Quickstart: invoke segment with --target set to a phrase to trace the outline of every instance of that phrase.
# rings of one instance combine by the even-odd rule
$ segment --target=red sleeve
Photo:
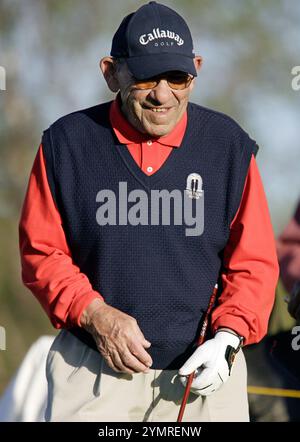
[[[212,327],[214,332],[220,327],[229,327],[245,338],[245,344],[252,344],[260,341],[267,332],[268,322],[275,298],[275,293],[279,272],[278,260],[276,255],[275,240],[266,198],[262,182],[254,156],[252,156],[248,173],[245,184],[240,206],[234,219],[231,224],[230,237],[224,252],[224,270],[222,274],[223,291],[220,296],[218,305],[212,315]]]
[[[98,297],[103,298],[98,292],[94,291],[86,275],[80,272],[80,268],[73,263],[62,226],[61,217],[54,203],[48,183],[42,145],[40,145],[33,166],[30,176],[27,191],[23,205],[19,226],[19,241],[23,283],[35,295],[48,315],[55,328],[65,328],[76,325],[80,325],[80,318],[83,311],[93,299]]]

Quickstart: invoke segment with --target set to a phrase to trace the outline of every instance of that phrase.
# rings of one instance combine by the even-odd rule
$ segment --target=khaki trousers
[[[101,354],[96,352],[88,347],[66,330],[62,330],[55,339],[50,349],[47,360],[46,371],[48,383],[48,403],[45,417],[47,421],[86,421],[109,422],[176,422],[185,389],[177,377],[178,370],[165,370],[151,369],[149,373],[139,373],[133,374],[117,373],[108,366]],[[237,355],[229,380],[217,391],[210,396],[204,397],[190,393],[183,417],[183,422],[249,421],[247,390],[247,373],[244,355],[241,350]]]

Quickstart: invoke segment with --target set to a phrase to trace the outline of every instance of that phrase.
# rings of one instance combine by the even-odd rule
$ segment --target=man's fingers
[[[129,347],[132,353],[133,354],[143,363],[147,365],[149,364],[152,365],[152,360],[149,354],[145,351],[144,347],[148,349],[151,345],[151,342],[146,339],[137,322],[136,323],[136,329],[138,330],[134,330],[134,335],[135,339],[132,339],[132,343],[129,343],[128,347]],[[137,337],[140,342],[137,342],[136,336]]]
[[[199,376],[194,379],[191,385],[191,389],[190,391],[196,394],[205,396],[210,394],[220,387],[223,382],[221,378],[218,375],[218,373],[213,373],[212,369],[204,369]],[[188,376],[184,376],[186,377],[181,377],[182,384],[186,387]]]
[[[139,345],[134,345],[130,347],[131,352],[143,363],[148,366],[152,365],[153,362],[151,357],[144,347]],[[150,347],[149,345],[148,348]]]
[[[195,393],[203,396],[207,396],[211,394],[215,391],[218,390],[225,381],[222,377],[221,377],[219,372],[215,372],[214,374],[208,374],[206,378],[200,382],[196,382]],[[193,387],[192,385],[191,392]]]
[[[203,369],[200,374],[194,378],[191,387],[198,389],[203,389],[207,387],[211,384],[215,382],[218,375],[217,374],[214,369],[208,368]]]
[[[145,372],[152,364],[152,358],[145,349],[151,347],[151,342],[145,338],[135,319],[113,308],[114,309],[108,311],[115,320],[111,320],[115,325],[113,332],[108,327],[108,331],[101,333],[101,330],[105,330],[105,327],[93,329],[92,333],[100,351],[104,355],[110,354],[110,365],[114,370],[129,373],[134,373]]]
[[[120,372],[133,373],[145,372],[152,363],[152,360],[150,356],[142,346],[142,345],[136,346],[138,345],[132,346],[135,350],[132,350],[124,343],[121,348],[111,348],[109,353],[114,364]]]
[[[112,359],[110,355],[106,355],[105,357],[103,356],[107,364],[110,368],[116,372],[121,372],[121,371],[115,364]]]
[[[214,383],[215,384],[208,385],[207,387],[200,390],[199,389],[195,389],[191,388],[191,392],[198,395],[204,396],[208,396],[210,395],[218,389],[219,389],[221,385],[219,382],[218,384]]]
[[[181,375],[186,376],[190,374],[203,364],[206,360],[204,344],[203,346],[199,347],[185,363],[179,370],[179,375]]]
[[[146,339],[144,335],[137,322],[136,323],[136,330],[134,330],[134,333],[136,337],[140,340],[142,345],[145,347],[149,347],[151,346],[151,342]]]
[[[102,339],[99,344],[98,348],[103,357],[108,360],[110,366],[116,371],[124,372],[129,373],[135,373],[144,372],[152,365],[152,361],[151,357],[144,348],[141,344],[131,344],[132,351],[125,341],[117,345]]]
[[[121,356],[118,352],[117,350],[114,350],[112,355],[112,359],[115,365],[118,369],[120,372],[124,372],[129,373],[130,371],[133,372],[133,371],[132,367],[126,366],[126,364],[124,364],[124,362]]]
[[[151,357],[147,351],[141,346],[133,345],[129,346],[129,351],[132,357],[131,361],[133,361],[136,363],[138,362],[140,367],[143,369],[138,371],[144,371],[146,367],[150,367],[151,366],[153,362]]]
[[[200,389],[205,388],[213,382],[216,376],[212,369],[208,368],[207,368],[200,371],[202,372],[195,377],[194,377],[192,382],[191,387],[192,388]],[[181,375],[181,382],[182,382],[185,387],[189,376],[184,376],[183,378]]]

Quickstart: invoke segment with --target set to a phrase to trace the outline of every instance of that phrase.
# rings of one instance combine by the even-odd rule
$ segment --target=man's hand
[[[152,364],[152,360],[145,348],[149,348],[152,345],[145,338],[137,323],[136,319],[117,309],[105,303],[104,301],[95,299],[87,308],[83,313],[81,319],[81,324],[87,331],[91,333],[100,352],[110,367],[117,372],[123,372],[131,374],[138,372],[147,372]]]
[[[214,337],[214,338],[207,341],[202,345],[198,347],[192,355],[179,370],[180,379],[185,387],[187,383],[187,376],[196,370],[196,376],[191,385],[191,391],[196,394],[205,396],[209,395],[221,387],[221,385],[227,381],[236,352],[240,345],[240,338],[235,334],[224,331],[218,331]]]

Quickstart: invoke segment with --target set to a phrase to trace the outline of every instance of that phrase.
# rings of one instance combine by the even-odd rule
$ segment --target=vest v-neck
[[[159,182],[165,178],[171,173],[175,166],[182,156],[187,155],[188,145],[187,141],[189,137],[190,126],[189,121],[190,114],[191,110],[190,103],[187,108],[187,124],[185,132],[180,146],[173,149],[165,161],[159,169],[155,173],[148,175],[141,169],[132,156],[127,146],[123,144],[121,144],[117,141],[115,145],[116,149],[118,153],[122,159],[125,165],[130,172],[146,189],[150,189]]]

